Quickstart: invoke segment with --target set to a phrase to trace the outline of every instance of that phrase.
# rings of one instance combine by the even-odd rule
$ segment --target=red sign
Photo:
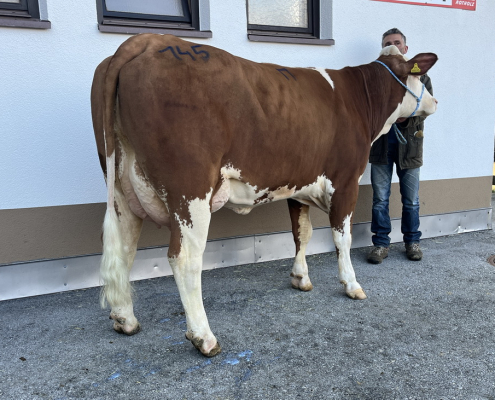
[[[426,6],[434,6],[439,7],[459,9],[470,10],[474,11],[476,8],[476,0],[373,0],[378,1],[394,3],[405,4],[410,4]]]

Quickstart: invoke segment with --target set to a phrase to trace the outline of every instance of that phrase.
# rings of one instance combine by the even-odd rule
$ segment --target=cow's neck
[[[376,62],[371,64],[363,65],[356,67],[361,73],[363,80],[363,90],[365,91],[368,104],[367,113],[368,121],[370,128],[371,142],[374,141],[382,130],[387,120],[395,110],[404,95],[405,91],[398,86],[397,82],[392,80],[386,70],[382,68],[377,68]]]

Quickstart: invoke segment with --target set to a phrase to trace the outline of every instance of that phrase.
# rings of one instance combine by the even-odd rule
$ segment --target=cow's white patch
[[[232,204],[250,206],[255,205],[257,200],[259,199],[269,191],[267,189],[258,190],[256,185],[253,186],[248,183],[245,183],[234,179],[230,179],[230,194],[228,202]]]
[[[306,186],[295,192],[292,198],[304,204],[311,206],[315,206],[328,213],[330,210],[332,194],[335,192],[331,180],[322,175],[317,178],[315,182]]]
[[[321,74],[334,90],[335,90],[335,86],[333,81],[328,73],[324,68],[319,67],[317,68],[313,68]]]
[[[380,56],[396,55],[400,55],[401,56],[407,61],[408,59],[406,56],[401,53],[397,46],[393,45],[383,47],[380,53]]]
[[[237,168],[233,167],[234,166],[230,163],[221,168],[221,174],[224,179],[233,179],[240,180],[241,178],[241,170]]]
[[[268,199],[271,201],[275,201],[292,197],[296,190],[296,187],[290,188],[287,185],[270,192],[268,195]]]
[[[113,151],[111,155],[106,157],[107,172],[106,176],[107,188],[107,208],[114,209],[114,196],[115,174],[115,168],[109,167],[115,165],[115,151]]]
[[[210,192],[207,193],[205,199],[196,198],[187,202],[187,207],[190,217],[190,223],[180,219],[179,215],[175,212],[175,220],[179,223],[182,237],[190,238],[193,240],[187,243],[183,243],[183,247],[187,254],[192,254],[194,253],[202,255],[206,244],[206,237],[210,221],[210,210],[209,203],[213,192],[213,188],[211,188]],[[199,243],[204,240],[204,243]],[[199,240],[198,242],[195,238]]]
[[[419,106],[416,111],[415,115],[420,116],[427,116],[432,114],[436,112],[437,106],[437,102],[436,100],[425,87],[421,101]],[[420,96],[423,89],[423,84],[418,76],[409,75],[406,84],[416,96]],[[405,109],[402,113],[408,116],[416,109],[417,101],[410,93],[406,93],[405,99],[403,100],[402,105]]]
[[[229,165],[221,169],[221,173],[223,182],[220,188],[213,197],[212,204],[212,212],[217,210],[224,206],[239,214],[247,214],[255,207],[269,202],[293,198],[304,204],[318,207],[327,213],[330,209],[331,197],[335,191],[330,180],[323,175],[318,177],[315,182],[297,190],[295,186],[285,185],[271,191],[268,188],[260,189],[255,185],[241,181],[241,171]]]
[[[261,204],[269,200],[267,199],[258,203],[256,202],[268,192],[268,189],[263,189],[259,190],[256,185],[252,185],[246,182],[242,182],[241,171],[230,164],[221,168],[221,174],[223,182],[220,188],[213,198],[212,204],[215,204],[215,211],[224,206],[240,214],[246,214],[250,212],[255,205]]]

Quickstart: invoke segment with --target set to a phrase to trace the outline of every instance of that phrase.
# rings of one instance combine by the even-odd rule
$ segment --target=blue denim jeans
[[[399,178],[402,204],[402,210],[401,229],[405,243],[419,243],[421,235],[419,229],[419,188],[420,168],[408,169],[401,169],[398,165],[398,145],[389,143],[388,158],[388,164],[384,165],[371,164],[371,179],[373,191],[373,200],[371,230],[373,234],[372,239],[374,246],[387,247],[390,245],[390,240],[391,224],[389,212],[389,199],[391,191],[391,184],[394,162],[396,165],[396,171]]]

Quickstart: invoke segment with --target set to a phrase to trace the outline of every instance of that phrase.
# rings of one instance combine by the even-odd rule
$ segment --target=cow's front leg
[[[205,249],[210,218],[209,197],[205,200],[195,199],[189,205],[190,221],[180,219],[179,213],[170,213],[177,216],[171,225],[171,236],[169,250],[169,260],[180,295],[186,316],[187,326],[186,338],[205,356],[212,357],[218,354],[222,349],[210,329],[203,303],[202,296],[201,278],[203,253]]]
[[[344,219],[342,227],[336,228],[332,228],[332,232],[334,243],[336,247],[338,256],[339,278],[341,283],[344,285],[347,296],[353,299],[366,299],[366,294],[357,281],[350,257],[351,239],[351,214]]]
[[[350,189],[347,193],[340,193],[337,191],[333,194],[330,215],[330,223],[332,230],[332,234],[338,257],[339,278],[341,283],[345,286],[345,290],[348,297],[361,300],[367,297],[364,291],[357,281],[350,257],[350,252],[352,240],[351,232],[352,228],[352,215],[357,200],[358,186],[356,181],[356,185]]]
[[[292,287],[304,291],[309,291],[313,289],[313,287],[308,274],[308,268],[306,260],[306,247],[312,235],[312,227],[309,214],[309,206],[300,203],[292,199],[288,199],[288,204],[292,225],[292,229],[296,250],[296,254],[291,274],[290,273]]]

